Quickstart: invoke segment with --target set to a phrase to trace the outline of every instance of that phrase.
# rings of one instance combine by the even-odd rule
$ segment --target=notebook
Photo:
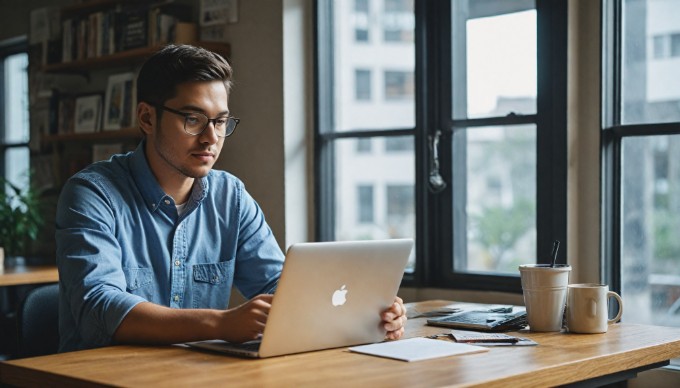
[[[288,249],[282,272],[261,340],[242,344],[234,344],[219,340],[192,342],[190,346],[241,356],[262,358],[332,348],[379,342],[384,339],[385,334],[379,314],[391,305],[400,285],[404,270],[413,247],[413,239],[394,239],[387,240],[304,243],[294,244]]]
[[[398,341],[391,341],[373,344],[350,347],[348,351],[411,362],[455,355],[481,352],[488,351],[486,348],[477,346],[447,341],[424,338],[411,338]]]

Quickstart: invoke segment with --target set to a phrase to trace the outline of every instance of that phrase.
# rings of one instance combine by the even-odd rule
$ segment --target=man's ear
[[[153,131],[156,126],[156,111],[154,107],[149,104],[145,102],[140,102],[137,107],[137,116],[139,125],[141,130],[147,135],[153,132]]]

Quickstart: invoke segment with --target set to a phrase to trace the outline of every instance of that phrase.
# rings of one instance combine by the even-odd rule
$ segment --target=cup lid
[[[571,270],[571,266],[568,264],[555,264],[555,266],[554,267],[549,264],[544,264],[540,263],[542,264],[523,264],[519,266],[519,270],[555,270]]]

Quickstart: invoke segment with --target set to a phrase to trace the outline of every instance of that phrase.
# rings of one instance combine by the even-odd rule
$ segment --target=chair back
[[[20,304],[17,314],[18,330],[18,339],[17,356],[21,358],[52,354],[57,353],[59,345],[58,311],[59,299],[59,284],[51,284],[36,288],[28,292],[25,298]]]

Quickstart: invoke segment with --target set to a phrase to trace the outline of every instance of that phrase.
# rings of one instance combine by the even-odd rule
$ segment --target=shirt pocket
[[[154,301],[153,288],[153,273],[151,269],[145,268],[122,268],[126,279],[126,286],[129,293],[140,296],[149,301]]]
[[[205,308],[224,309],[228,306],[233,278],[233,266],[234,260],[224,262],[193,265],[192,308]]]

